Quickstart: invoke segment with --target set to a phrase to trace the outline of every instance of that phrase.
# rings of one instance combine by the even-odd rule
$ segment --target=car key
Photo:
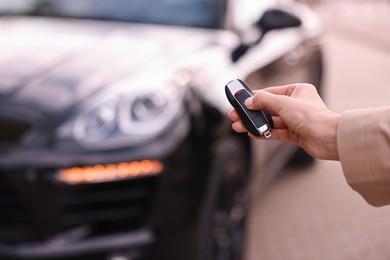
[[[272,118],[268,110],[264,108],[259,110],[250,110],[246,107],[244,103],[247,98],[253,96],[253,93],[249,86],[241,80],[237,79],[233,80],[226,84],[225,89],[226,94],[229,101],[238,113],[244,125],[250,133],[256,136],[264,136],[268,139],[271,135],[271,131],[274,126]]]

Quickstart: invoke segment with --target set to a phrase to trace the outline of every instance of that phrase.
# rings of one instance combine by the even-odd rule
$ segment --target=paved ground
[[[322,5],[313,6],[321,16],[330,30],[335,30],[347,34],[350,39],[359,41],[364,44],[370,43],[375,48],[390,53],[390,0],[326,0]]]
[[[390,206],[379,208],[371,207],[355,192],[347,185],[338,162],[318,161],[314,166],[304,169],[285,169],[281,174],[255,203],[249,219],[250,234],[248,239],[247,260],[390,260],[390,246],[389,242],[390,226]],[[324,44],[327,72],[326,83],[327,87],[326,100],[330,108],[339,112],[349,109],[386,105],[390,104],[390,40],[390,12],[381,16],[383,6],[371,7],[371,11],[366,10],[367,6],[363,4],[356,10],[358,22],[353,21],[353,11],[346,1],[340,1],[319,10],[327,25],[327,30],[324,37]],[[345,4],[342,10],[334,9],[338,4]],[[387,24],[382,25],[381,19],[386,20]],[[337,17],[337,23],[329,17]],[[381,29],[376,28],[381,23]],[[387,33],[382,35],[382,31]]]
[[[247,259],[252,260],[384,260],[390,259],[390,249],[388,245],[390,229],[390,207],[374,208],[369,206],[354,192],[349,189],[345,182],[338,163],[334,162],[318,162],[315,166],[307,170],[287,171],[269,188],[264,197],[257,202],[254,208],[250,222],[250,235]]]

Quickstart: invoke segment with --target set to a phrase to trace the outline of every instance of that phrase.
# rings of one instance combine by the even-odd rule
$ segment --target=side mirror
[[[254,25],[261,30],[261,34],[257,40],[252,43],[247,44],[242,43],[231,53],[232,61],[235,62],[247,52],[247,50],[256,45],[260,42],[266,33],[273,30],[287,28],[295,27],[299,27],[302,23],[300,19],[292,14],[282,10],[278,9],[268,9]]]
[[[294,27],[298,27],[302,24],[300,19],[292,14],[289,13],[285,11],[278,9],[270,9],[265,12],[260,19],[256,24],[256,26],[257,26],[262,30],[263,34],[272,30],[279,29]]]

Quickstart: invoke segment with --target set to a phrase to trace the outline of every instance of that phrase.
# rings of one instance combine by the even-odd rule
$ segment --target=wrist
[[[340,114],[332,112],[332,113],[328,115],[326,121],[325,119],[326,125],[324,131],[321,131],[322,135],[319,140],[321,141],[320,147],[321,151],[318,157],[319,159],[332,160],[339,160],[339,157],[337,143],[337,130],[339,122],[340,116]]]

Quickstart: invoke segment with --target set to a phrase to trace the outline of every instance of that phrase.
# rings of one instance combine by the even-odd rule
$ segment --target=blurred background
[[[249,247],[247,251],[247,260],[263,259],[272,260],[302,260],[306,259],[333,260],[341,260],[390,259],[390,248],[388,244],[388,235],[390,231],[390,207],[375,208],[369,205],[346,184],[339,162],[318,161],[311,167],[303,169],[286,168],[258,200],[254,202],[254,209],[250,216],[250,230]],[[376,0],[339,0],[317,1],[306,1],[321,17],[326,25],[323,40],[325,59],[325,99],[329,107],[338,112],[352,109],[376,106],[389,105],[390,83],[390,1]]]

